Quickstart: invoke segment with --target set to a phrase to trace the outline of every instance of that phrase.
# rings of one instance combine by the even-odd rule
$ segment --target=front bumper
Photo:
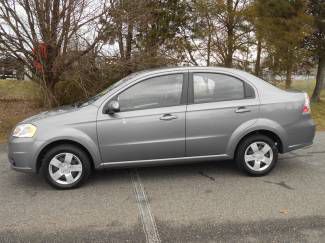
[[[37,149],[37,143],[34,138],[16,138],[12,137],[9,139],[8,150],[8,157],[11,168],[17,171],[24,172],[32,172],[36,173],[37,162],[35,158],[35,156]]]
[[[11,164],[11,168],[16,171],[27,173],[33,173],[33,169],[28,167],[18,167]]]

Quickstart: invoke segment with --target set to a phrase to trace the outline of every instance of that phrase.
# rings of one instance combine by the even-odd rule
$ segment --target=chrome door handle
[[[161,116],[160,119],[160,120],[167,121],[175,119],[177,119],[177,117],[173,115],[169,114],[165,114]]]
[[[249,112],[252,110],[245,108],[247,107],[239,107],[234,111],[237,113],[244,113]]]

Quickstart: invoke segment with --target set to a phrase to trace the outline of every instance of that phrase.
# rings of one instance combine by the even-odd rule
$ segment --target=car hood
[[[22,121],[21,123],[31,123],[36,122],[43,119],[60,115],[73,112],[78,110],[81,109],[77,107],[72,105],[67,105],[69,106],[63,106],[56,108],[52,110],[42,112],[38,114],[28,118]]]

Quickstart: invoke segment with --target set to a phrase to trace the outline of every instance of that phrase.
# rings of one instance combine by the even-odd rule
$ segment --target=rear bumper
[[[313,142],[309,143],[301,144],[291,145],[289,146],[287,152],[288,152],[298,149],[312,146]]]
[[[300,121],[296,123],[288,129],[288,146],[285,152],[287,152],[291,151],[312,145],[315,135],[316,130],[316,126],[314,122],[311,118],[306,118],[308,119],[303,119]]]

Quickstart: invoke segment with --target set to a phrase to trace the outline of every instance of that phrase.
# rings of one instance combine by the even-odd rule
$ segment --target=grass
[[[325,131],[325,102],[323,101],[319,102],[321,103],[312,103],[312,115],[315,122],[317,126],[317,130]],[[323,99],[325,99],[324,97]]]
[[[42,110],[39,105],[40,90],[37,85],[31,81],[4,80],[0,80],[0,143],[5,143],[9,134],[14,126],[19,122],[30,116],[34,115]]]
[[[0,80],[0,100],[7,99],[19,99],[30,100],[34,100],[40,97],[40,90],[37,84],[31,81],[11,80]]]
[[[19,122],[28,117],[38,113],[44,109],[39,106],[40,91],[37,85],[31,81],[1,80],[0,80],[0,143],[5,143],[8,136],[13,127]],[[312,115],[317,125],[317,129],[325,131],[325,90],[322,91],[322,102],[318,103],[312,103]],[[316,82],[296,81],[292,83],[292,88],[303,91],[306,91],[311,96],[315,83]],[[281,83],[280,87],[283,87]]]

